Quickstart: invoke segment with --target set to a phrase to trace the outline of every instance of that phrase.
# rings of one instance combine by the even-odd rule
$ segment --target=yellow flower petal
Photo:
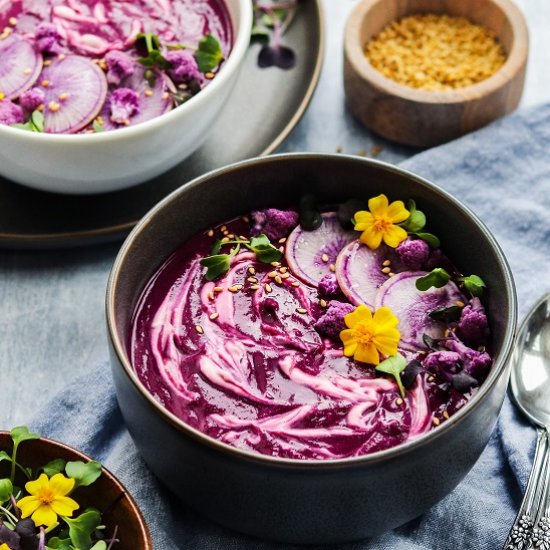
[[[369,322],[372,318],[372,312],[368,306],[362,304],[357,307],[354,311],[349,313],[344,316],[344,322],[349,329],[354,328],[358,324],[362,322]]]
[[[393,223],[400,223],[404,221],[409,217],[410,213],[405,207],[403,201],[395,201],[390,204],[387,211],[387,215]]]
[[[71,516],[75,510],[79,508],[79,504],[72,499],[68,497],[64,496],[60,496],[55,498],[53,502],[51,503],[51,507],[56,514],[63,516]]]
[[[4,543],[0,545],[0,550],[11,550],[7,544],[5,543]],[[1,93],[0,95],[2,95]],[[1,96],[0,98],[1,100]]]
[[[398,226],[392,225],[385,230],[383,237],[385,243],[390,247],[395,248],[403,241],[407,238],[407,232],[403,228]]]
[[[32,514],[31,518],[36,526],[44,525],[48,527],[56,523],[57,521],[57,517],[56,513],[52,509],[50,505],[43,504]]]
[[[355,224],[354,229],[358,231],[362,231],[366,229],[366,228],[374,223],[374,219],[371,213],[366,211],[359,211],[354,214]]]
[[[400,334],[396,329],[389,329],[393,332],[389,332],[382,335],[377,335],[374,339],[374,344],[379,351],[383,354],[389,356],[397,354],[398,350],[398,345]]]
[[[27,496],[20,499],[17,504],[20,509],[22,513],[22,517],[24,518],[28,517],[41,505],[41,501],[37,497],[33,496]]]
[[[379,363],[379,355],[375,345],[371,344],[366,346],[364,345],[359,345],[354,355],[354,359],[360,362],[376,365]]]
[[[387,210],[388,206],[388,198],[383,194],[381,194],[376,197],[369,199],[368,204],[369,209],[373,216],[377,217],[378,216],[382,216],[386,215]]]
[[[46,474],[42,473],[37,480],[26,482],[25,487],[26,491],[31,495],[35,494],[41,490],[49,487],[49,480]]]
[[[390,308],[386,306],[383,306],[376,310],[373,317],[374,322],[378,325],[386,325],[389,327],[396,327],[399,322],[398,318],[394,315]]]
[[[368,231],[364,231],[360,237],[360,241],[366,245],[373,250],[378,248],[382,241],[383,236],[381,232]]]
[[[60,473],[56,473],[50,480],[49,485],[50,489],[57,495],[64,496],[68,494],[74,487],[76,481],[72,478],[68,478]]]

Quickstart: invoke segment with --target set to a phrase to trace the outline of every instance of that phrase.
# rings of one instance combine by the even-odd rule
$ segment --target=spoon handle
[[[542,496],[543,482],[547,477],[547,467],[549,452],[548,432],[544,429],[538,429],[534,461],[522,503],[511,530],[502,550],[526,550],[532,547],[532,535],[535,519],[535,514],[539,508],[539,504]]]
[[[546,458],[546,462],[544,478],[544,489],[542,495],[541,504],[534,518],[535,525],[533,529],[532,539],[532,543],[535,548],[543,550],[550,549],[550,452],[548,452]]]

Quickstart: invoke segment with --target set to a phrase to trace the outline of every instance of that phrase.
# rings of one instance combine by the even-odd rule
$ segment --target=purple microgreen
[[[219,41],[213,36],[207,33],[199,42],[198,47],[194,55],[196,61],[200,72],[205,73],[214,71],[220,64],[223,60],[223,53]]]
[[[375,370],[393,376],[398,386],[400,393],[403,398],[405,397],[405,389],[402,382],[401,373],[406,369],[407,365],[405,357],[400,354],[398,354],[389,357],[378,364],[375,368]]]
[[[355,224],[354,217],[355,213],[359,211],[366,210],[367,206],[363,200],[357,199],[352,198],[339,205],[337,213],[338,219],[342,227],[342,228],[352,230]]]
[[[479,382],[474,378],[468,374],[464,372],[460,372],[454,375],[453,375],[451,383],[453,387],[459,392],[463,394],[467,393],[474,387],[479,385]]]
[[[406,367],[401,374],[401,380],[405,389],[411,389],[415,382],[418,375],[419,374],[424,371],[424,367],[422,365],[419,361],[415,359],[410,362]]]
[[[446,323],[450,323],[455,322],[459,320],[462,312],[462,307],[458,306],[451,306],[434,309],[428,313],[429,317],[435,320],[440,321]]]

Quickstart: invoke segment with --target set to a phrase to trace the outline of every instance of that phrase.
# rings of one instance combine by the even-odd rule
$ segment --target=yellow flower
[[[344,345],[344,355],[361,362],[377,365],[380,361],[380,354],[391,356],[397,354],[397,348],[401,333],[395,328],[398,324],[399,320],[388,307],[381,307],[373,315],[367,305],[359,305],[354,311],[344,316],[345,323],[348,328],[340,332],[340,337]]]
[[[383,240],[390,247],[395,248],[404,240],[407,238],[407,232],[401,227],[394,225],[404,221],[409,217],[410,213],[404,206],[403,201],[395,201],[389,204],[386,196],[383,194],[369,199],[368,204],[370,212],[364,211],[360,211],[355,214],[355,230],[362,231],[360,238],[361,241],[372,249],[378,248]]]
[[[73,488],[75,484],[75,480],[71,478],[67,478],[61,473],[55,474],[50,480],[44,472],[37,480],[27,482],[25,487],[30,496],[23,497],[17,503],[22,513],[22,519],[30,516],[36,526],[45,525],[47,528],[57,522],[57,515],[70,517],[79,506],[74,500],[66,496]]]
[[[0,550],[11,550],[9,546],[5,543],[4,543],[0,545]]]

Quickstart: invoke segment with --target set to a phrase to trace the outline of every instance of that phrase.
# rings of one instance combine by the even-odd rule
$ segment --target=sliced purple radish
[[[105,75],[98,65],[86,58],[74,55],[70,55],[62,59],[56,60],[42,71],[40,78],[40,84],[45,91],[44,112],[44,128],[46,133],[76,133],[91,122],[99,113],[104,104],[107,93],[107,83]]]
[[[357,237],[357,233],[353,231],[347,231],[342,228],[335,212],[322,213],[323,223],[319,228],[313,231],[305,231],[299,225],[291,232],[286,242],[286,249],[285,256],[290,269],[295,276],[308,284],[316,286],[324,276],[331,273],[330,265],[335,265],[338,254],[346,245]]]
[[[8,99],[14,99],[33,86],[37,79],[42,69],[42,57],[29,40],[17,35],[13,34],[0,41],[0,92]]]
[[[426,291],[418,291],[415,285],[417,279],[428,274],[422,271],[404,271],[390,278],[378,289],[375,304],[376,309],[385,306],[389,307],[399,320],[398,328],[401,333],[401,338],[399,346],[406,350],[417,351],[426,347],[423,341],[424,333],[435,339],[444,337],[445,325],[430,318],[428,314],[435,309],[453,306],[458,301],[465,302],[466,300],[457,287],[452,281],[441,288],[431,288]]]
[[[172,99],[169,93],[171,83],[168,78],[163,74],[157,74],[152,88],[145,77],[145,68],[136,63],[135,71],[133,75],[121,81],[119,88],[127,88],[134,91],[138,96],[138,112],[127,119],[128,124],[118,124],[111,119],[112,114],[110,97],[114,90],[110,91],[101,114],[103,120],[102,127],[106,130],[111,130],[127,126],[133,126],[142,122],[158,117],[171,109],[173,105]]]
[[[358,240],[348,244],[339,254],[336,263],[336,276],[340,287],[345,296],[355,305],[364,304],[373,309],[379,287],[388,280],[388,275],[382,271],[387,265],[389,260],[389,270],[394,271],[399,271],[403,269],[403,265],[395,251],[383,243],[379,248],[373,250]]]

